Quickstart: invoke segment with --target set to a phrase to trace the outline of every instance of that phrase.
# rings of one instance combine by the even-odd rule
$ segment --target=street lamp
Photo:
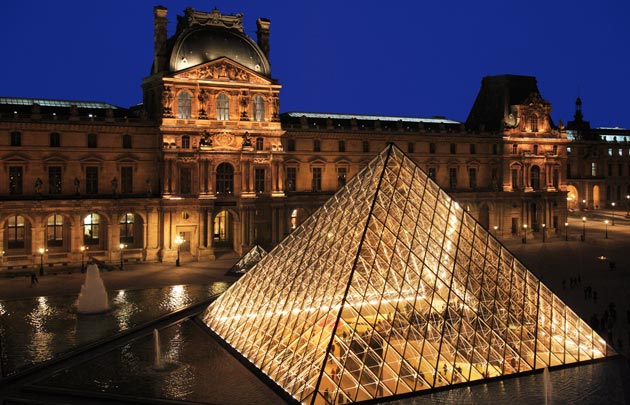
[[[585,210],[587,208],[586,203],[586,199],[583,199],[582,201],[583,205],[583,209]]]
[[[39,275],[42,276],[44,275],[43,260],[44,252],[45,254],[46,249],[42,247],[43,248],[39,248],[40,260]]]
[[[494,230],[494,235],[496,239],[497,235],[498,226],[495,225],[493,228]]]
[[[614,202],[611,203],[612,207],[612,221],[611,226],[614,226],[615,224],[615,207],[616,203]]]
[[[604,221],[605,223],[605,237],[607,240],[608,236],[608,222],[610,221],[606,220]]]
[[[527,226],[528,228],[527,224],[525,224],[523,225],[524,231],[524,236],[522,241],[525,245],[527,242]]]
[[[546,233],[546,225],[544,222],[542,225],[542,241],[544,244],[546,237],[545,239]]]
[[[583,227],[582,238],[581,238],[583,242],[585,242],[586,230],[585,226],[586,222],[586,217],[582,217],[583,225]]]
[[[120,242],[119,248],[120,246],[120,269],[123,270],[124,270],[124,249],[125,248],[128,246]]]
[[[176,266],[179,267],[180,265],[180,247],[184,240],[181,236],[182,235],[177,235],[175,238],[174,243],[176,244],[177,248],[177,253]]]
[[[80,245],[81,257],[81,273],[84,273],[85,271],[85,261],[84,263],[85,252],[88,248],[87,246],[83,245],[81,247]]]
[[[626,196],[627,200],[627,209],[626,218],[630,218],[630,195],[628,195]]]
[[[568,222],[566,222],[564,223],[565,229],[565,241],[568,241]]]

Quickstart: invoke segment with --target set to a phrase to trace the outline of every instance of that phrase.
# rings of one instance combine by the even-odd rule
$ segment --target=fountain
[[[109,310],[108,296],[103,281],[100,276],[99,267],[95,264],[90,264],[87,268],[85,283],[82,286],[77,302],[77,312],[81,314],[93,314],[105,312]]]
[[[154,354],[154,364],[153,368],[156,370],[162,370],[164,369],[164,365],[162,359],[160,344],[159,333],[157,329],[153,329]]]
[[[544,398],[544,404],[547,405],[551,405],[552,403],[552,397],[551,380],[549,371],[548,367],[546,367],[543,372],[543,376]]]

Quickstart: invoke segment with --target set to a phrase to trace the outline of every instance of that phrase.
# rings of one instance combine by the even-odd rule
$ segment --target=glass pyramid
[[[228,272],[228,274],[231,274],[239,276],[245,273],[259,262],[268,252],[260,246],[256,245],[251,249],[236,263],[232,266]]]
[[[362,401],[414,392],[603,357],[607,355],[607,343],[532,274],[399,149],[391,144],[336,194],[211,305],[204,314],[204,322],[221,337],[298,401],[313,404],[334,404]]]

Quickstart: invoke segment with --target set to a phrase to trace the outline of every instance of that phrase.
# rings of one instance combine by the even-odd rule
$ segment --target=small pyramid
[[[611,352],[604,340],[560,300],[398,148],[391,144],[337,193],[209,307],[204,314],[204,323],[300,403],[333,404],[372,400],[604,357]]]
[[[267,253],[265,249],[258,245],[256,245],[248,251],[243,257],[228,270],[227,274],[230,275],[240,276],[248,271],[260,261]]]

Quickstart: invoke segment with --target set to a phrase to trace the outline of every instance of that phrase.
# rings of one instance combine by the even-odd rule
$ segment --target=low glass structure
[[[204,322],[249,361],[301,403],[332,404],[372,400],[604,357],[612,353],[605,341],[532,274],[518,260],[394,145],[390,145],[335,195],[210,306],[204,314]]]

